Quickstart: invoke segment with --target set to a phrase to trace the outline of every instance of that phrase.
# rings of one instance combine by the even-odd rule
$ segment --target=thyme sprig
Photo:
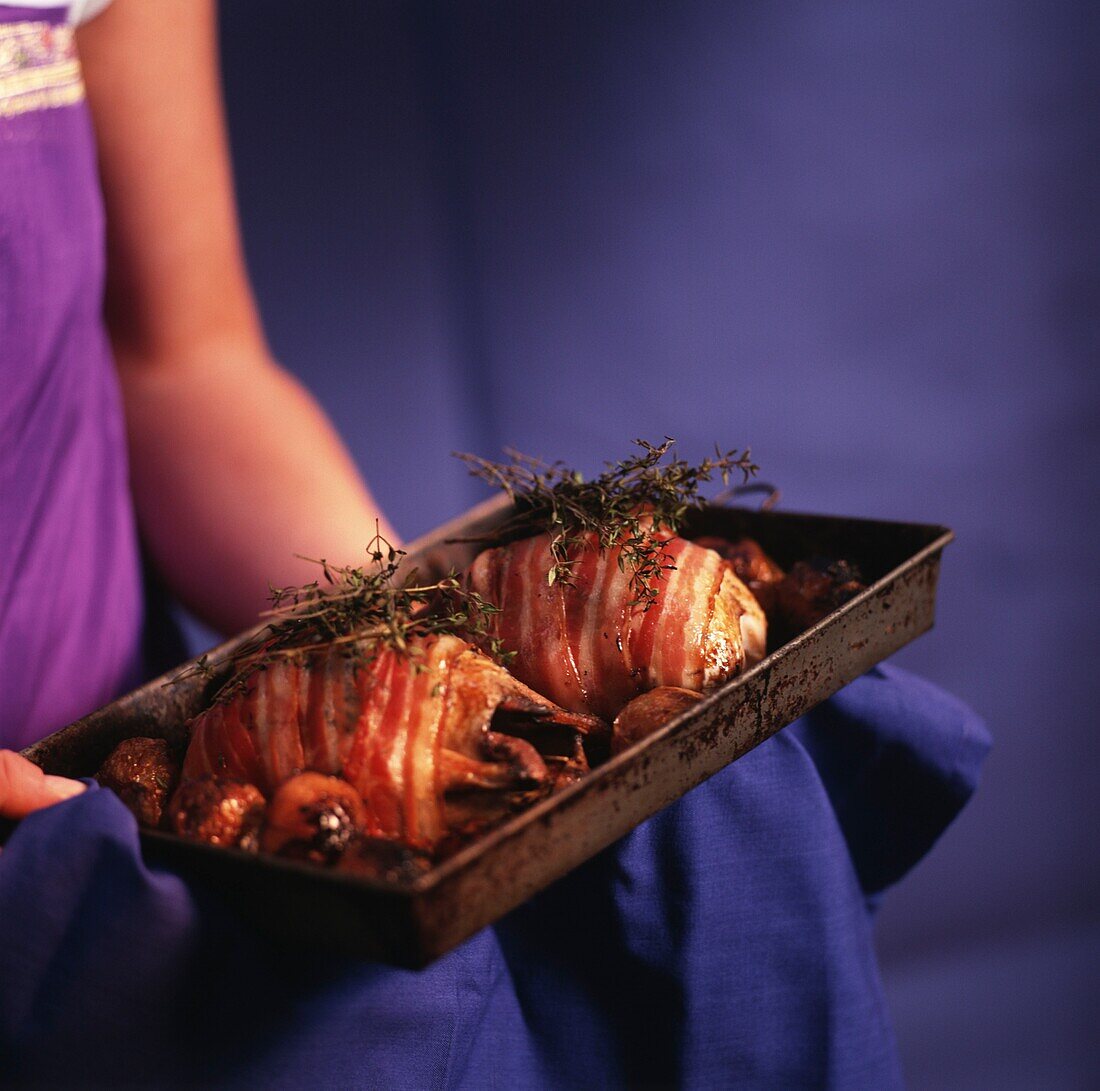
[[[548,585],[573,583],[581,550],[595,542],[601,551],[619,547],[618,562],[621,572],[629,570],[633,604],[647,609],[658,598],[658,584],[674,566],[667,545],[668,536],[679,532],[689,511],[702,506],[701,486],[718,476],[727,488],[732,474],[740,473],[742,484],[759,471],[748,449],[723,451],[716,445],[714,455],[696,464],[669,455],[676,441],[668,436],[659,445],[635,438],[639,452],[621,461],[605,463],[607,470],[590,480],[560,461],[549,463],[508,448],[509,462],[496,462],[470,454],[456,454],[467,466],[471,474],[508,493],[516,509],[496,534],[499,541],[509,541],[529,534],[548,533],[552,563],[546,574]]]
[[[170,681],[174,683],[197,675],[209,679],[226,677],[212,699],[217,704],[244,690],[250,678],[276,660],[334,647],[344,648],[348,657],[365,666],[383,649],[390,648],[416,656],[413,638],[439,634],[458,633],[465,639],[477,639],[478,646],[504,663],[510,657],[488,633],[489,620],[499,609],[466,586],[455,571],[434,582],[419,583],[416,568],[399,581],[397,572],[406,553],[392,546],[378,531],[366,547],[368,563],[360,567],[339,567],[326,561],[300,557],[320,566],[320,578],[300,586],[269,587],[271,608],[259,616],[271,619],[261,631],[238,647],[227,660],[212,661],[206,654]]]

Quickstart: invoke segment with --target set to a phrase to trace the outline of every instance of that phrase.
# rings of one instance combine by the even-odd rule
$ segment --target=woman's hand
[[[62,801],[83,792],[86,786],[81,783],[64,777],[45,774],[38,766],[16,753],[6,750],[0,750],[0,817],[19,820],[34,811]]]

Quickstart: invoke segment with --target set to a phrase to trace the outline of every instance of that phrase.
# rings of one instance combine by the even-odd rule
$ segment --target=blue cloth
[[[974,713],[927,683],[888,666],[873,671],[500,922],[422,972],[404,971],[367,963],[275,949],[253,935],[208,891],[142,863],[134,821],[111,793],[96,789],[25,819],[0,857],[0,1065],[7,1080],[120,1082],[265,1087],[507,1088],[685,1086],[886,1088],[901,1082],[873,952],[871,899],[916,862],[970,796],[990,740]]]

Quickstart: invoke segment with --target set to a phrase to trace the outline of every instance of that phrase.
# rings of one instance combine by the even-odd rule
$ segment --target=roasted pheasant
[[[357,792],[363,806],[362,832],[367,836],[396,840],[418,849],[431,849],[444,839],[484,826],[586,768],[578,737],[603,726],[592,717],[563,710],[517,681],[502,667],[454,635],[415,638],[403,651],[366,641],[281,657],[252,675],[242,689],[197,717],[191,724],[191,739],[183,766],[183,781],[215,776],[253,785],[269,798],[282,783],[304,770],[341,778]]]
[[[701,692],[762,659],[766,648],[766,619],[754,597],[718,553],[665,533],[659,537],[663,569],[651,599],[639,603],[621,547],[601,550],[593,534],[576,547],[569,580],[548,584],[547,573],[554,565],[548,534],[481,552],[466,575],[472,589],[501,608],[490,620],[488,633],[516,656],[510,666],[516,676],[565,708],[611,720],[632,697],[657,686],[674,686]]]
[[[642,453],[613,465],[591,481],[563,467],[516,454],[509,465],[465,456],[472,473],[507,489],[516,509],[501,531],[504,542],[479,554],[466,574],[467,586],[500,609],[487,620],[486,635],[516,656],[509,666],[517,677],[568,709],[611,719],[636,695],[662,685],[701,691],[733,676],[766,654],[765,613],[729,563],[717,553],[677,537],[686,511],[699,504],[699,484],[717,474],[727,479],[731,471],[756,472],[746,452],[720,453],[694,467],[677,458],[664,462],[673,444],[670,440],[657,446],[637,441]]]

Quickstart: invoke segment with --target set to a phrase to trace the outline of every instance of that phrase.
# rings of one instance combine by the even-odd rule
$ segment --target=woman
[[[916,679],[877,670],[501,922],[418,974],[270,947],[252,935],[207,892],[142,863],[133,820],[110,793],[45,776],[8,752],[0,760],[0,810],[23,820],[0,857],[0,1078],[29,1083],[133,1083],[269,1086],[452,1086],[789,1085],[889,1086],[898,1082],[896,1057],[875,968],[868,902],[923,853],[969,795],[987,741],[970,713]],[[143,674],[139,534],[159,575],[199,616],[228,631],[252,622],[269,581],[296,581],[293,551],[353,559],[373,533],[378,511],[316,405],[269,359],[241,262],[215,75],[212,8],[199,0],[118,0],[76,33],[98,149],[107,228],[106,327],[99,316],[104,241],[91,133],[64,13],[0,7],[0,314],[5,382],[4,525],[13,528],[2,570],[0,743],[18,747],[116,694]]]
[[[230,633],[253,624],[270,581],[292,583],[306,574],[295,552],[349,561],[359,556],[380,519],[384,534],[396,541],[338,438],[310,396],[272,360],[260,328],[239,245],[216,74],[213,8],[208,2],[120,0],[76,32],[87,102],[64,10],[1,7],[2,31],[0,210],[4,230],[1,309],[5,376],[4,451],[5,593],[0,622],[5,677],[0,699],[0,745],[21,747],[109,699],[141,676],[143,611],[138,539],[175,594],[207,623]],[[30,772],[9,756],[1,760],[16,793],[33,790]],[[103,324],[104,242],[109,256]],[[0,808],[23,809],[19,795]]]

